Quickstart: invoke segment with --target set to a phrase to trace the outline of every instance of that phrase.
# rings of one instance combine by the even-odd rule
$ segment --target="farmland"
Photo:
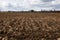
[[[46,13],[36,12],[1,12],[0,15],[0,40],[46,40],[44,39],[49,40],[57,40],[57,38],[60,38],[60,15],[57,11],[57,13],[54,13],[50,12],[52,13],[48,13],[44,12]]]

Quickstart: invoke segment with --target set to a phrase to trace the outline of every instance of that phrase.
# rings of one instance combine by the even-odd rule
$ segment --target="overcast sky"
[[[0,11],[22,11],[33,10],[31,9],[38,11],[42,10],[40,9],[45,10],[55,10],[53,9],[58,10],[60,10],[60,0],[0,0]]]

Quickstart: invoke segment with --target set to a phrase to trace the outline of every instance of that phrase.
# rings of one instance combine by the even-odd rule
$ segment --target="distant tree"
[[[34,12],[34,10],[29,10],[32,12]]]

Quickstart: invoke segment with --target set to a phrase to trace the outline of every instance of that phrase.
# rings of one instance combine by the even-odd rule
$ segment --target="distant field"
[[[60,13],[51,13],[53,12],[49,13],[45,12],[46,13],[38,12],[1,12],[0,15],[0,40],[46,40],[44,39],[49,40],[57,40],[57,38],[60,38]]]

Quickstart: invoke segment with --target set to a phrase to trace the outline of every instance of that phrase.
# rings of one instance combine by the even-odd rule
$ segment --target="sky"
[[[53,9],[58,10],[60,10],[60,0],[0,0],[0,11],[24,11],[33,10],[37,11],[44,10],[55,10]]]

